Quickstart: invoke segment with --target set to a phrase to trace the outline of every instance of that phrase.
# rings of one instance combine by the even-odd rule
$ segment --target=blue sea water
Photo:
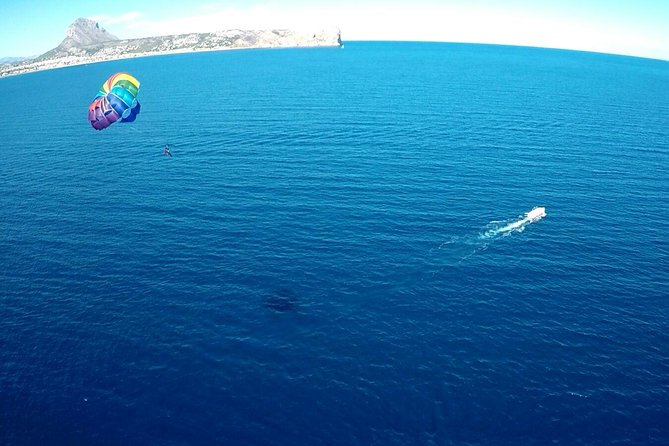
[[[4,445],[568,445],[669,445],[669,62],[636,58],[544,49],[460,44],[351,42],[345,48],[235,51],[162,56],[80,66],[0,79],[0,441]],[[102,82],[116,71],[129,71],[141,81],[142,112],[136,122],[95,132],[86,120],[87,107]],[[501,231],[536,206],[546,206],[547,217],[511,231]],[[171,143],[173,158],[162,156],[164,144]]]

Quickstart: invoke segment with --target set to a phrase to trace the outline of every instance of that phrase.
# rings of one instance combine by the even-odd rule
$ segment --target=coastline
[[[339,33],[322,31],[315,33],[307,33],[288,30],[262,30],[256,31],[228,30],[211,33],[176,35],[114,41],[82,47],[60,46],[38,57],[16,63],[0,65],[0,78],[73,66],[143,57],[202,52],[254,49],[338,47],[343,47]]]
[[[280,45],[264,46],[232,47],[208,48],[187,48],[161,51],[134,53],[130,53],[109,57],[95,57],[83,58],[77,57],[76,60],[64,60],[60,59],[16,66],[0,67],[0,79],[7,77],[16,76],[37,72],[91,64],[146,57],[152,57],[177,54],[213,52],[262,49],[279,49],[302,48],[332,48],[343,47],[343,45]]]

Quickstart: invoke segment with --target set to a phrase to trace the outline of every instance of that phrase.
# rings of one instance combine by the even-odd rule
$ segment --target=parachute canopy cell
[[[140,84],[138,80],[128,73],[121,72],[113,75],[103,84],[89,107],[88,113],[88,117],[91,124],[96,130],[102,130],[108,127],[115,122],[134,122],[140,111],[140,105],[136,98],[139,91]]]

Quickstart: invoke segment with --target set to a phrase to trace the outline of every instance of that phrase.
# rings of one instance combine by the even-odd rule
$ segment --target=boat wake
[[[509,221],[494,221],[488,224],[485,231],[478,236],[482,239],[489,239],[498,237],[507,236],[514,232],[522,232],[527,225],[538,221],[547,215],[544,207],[535,207],[535,208],[525,214],[525,215]]]
[[[524,231],[527,226],[540,220],[546,216],[546,209],[543,207],[535,207],[530,211],[516,218],[499,221],[493,221],[489,223],[477,234],[472,234],[461,236],[455,236],[441,244],[437,250],[447,250],[455,255],[459,259],[457,263],[460,263],[478,253],[485,250],[495,241],[501,238],[509,236],[514,233],[518,233]]]

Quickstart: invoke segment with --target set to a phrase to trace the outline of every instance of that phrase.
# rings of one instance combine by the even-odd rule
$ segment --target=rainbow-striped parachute
[[[121,72],[113,75],[104,83],[92,102],[89,107],[88,116],[92,126],[97,130],[101,130],[106,128],[116,121],[125,122],[131,122],[135,120],[140,111],[140,105],[136,98],[140,85],[139,81],[130,74]]]

